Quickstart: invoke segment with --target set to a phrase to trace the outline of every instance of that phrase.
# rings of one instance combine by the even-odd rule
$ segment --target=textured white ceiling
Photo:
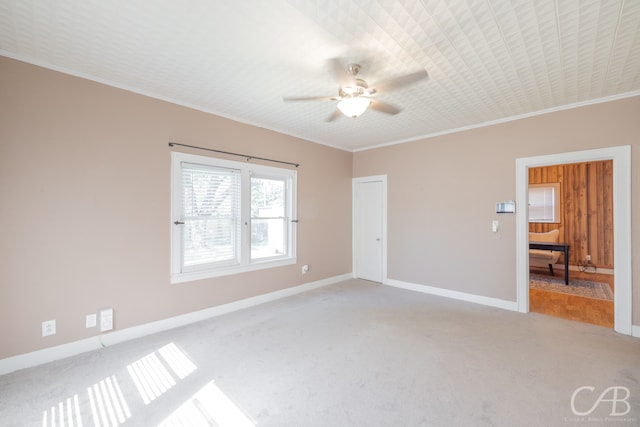
[[[84,77],[331,146],[352,150],[404,141],[597,100],[640,94],[640,0],[401,0],[397,1],[227,0],[40,0],[0,0],[0,54]],[[329,61],[334,58],[362,64],[360,76],[371,83],[426,68],[430,78],[400,90],[375,95],[380,99],[403,108],[395,117],[370,110],[356,120],[342,117],[330,124],[324,121],[335,109],[335,101],[283,103],[282,96],[336,95],[338,86]]]

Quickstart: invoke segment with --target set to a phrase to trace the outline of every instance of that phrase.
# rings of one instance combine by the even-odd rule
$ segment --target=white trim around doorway
[[[632,270],[631,247],[631,146],[620,146],[605,148],[516,159],[516,204],[518,208],[516,214],[516,258],[517,300],[518,312],[529,313],[529,284],[528,227],[527,211],[528,201],[528,168],[562,164],[609,160],[613,160],[614,262],[615,289],[614,296],[614,328],[616,332],[631,336],[637,328],[632,326]]]

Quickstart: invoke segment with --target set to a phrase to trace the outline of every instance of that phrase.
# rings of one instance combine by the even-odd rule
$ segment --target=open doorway
[[[618,332],[627,335],[631,334],[632,305],[631,294],[632,281],[631,268],[631,147],[623,146],[568,153],[522,158],[516,160],[516,205],[520,207],[516,213],[516,253],[517,299],[518,311],[525,313],[530,311],[529,300],[529,243],[528,199],[528,172],[530,168],[553,165],[609,160],[613,160],[613,189],[614,271],[615,283],[614,306],[614,329]]]
[[[614,294],[615,290],[614,271],[613,190],[613,160],[598,161],[533,167],[528,169],[529,195],[529,299],[530,311],[610,328],[614,328]]]

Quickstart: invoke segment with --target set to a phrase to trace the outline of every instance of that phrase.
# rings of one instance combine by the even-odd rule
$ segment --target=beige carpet
[[[156,425],[199,426],[530,426],[613,425],[639,425],[640,416],[640,340],[603,328],[536,314],[523,314],[352,280],[156,335],[0,377],[0,426],[13,426],[67,425],[113,425],[152,426]],[[573,393],[578,390],[573,407],[579,412],[588,411],[602,392],[613,386],[628,389],[630,396],[616,407],[619,413],[629,404],[628,413],[611,417],[611,402],[600,402],[588,416],[575,415],[571,405]]]

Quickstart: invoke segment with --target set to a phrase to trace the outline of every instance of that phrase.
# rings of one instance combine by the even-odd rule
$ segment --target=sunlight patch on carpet
[[[175,427],[208,426],[231,427],[255,427],[256,423],[249,418],[220,388],[215,385],[212,380],[182,405],[166,419],[160,425],[160,427]]]

